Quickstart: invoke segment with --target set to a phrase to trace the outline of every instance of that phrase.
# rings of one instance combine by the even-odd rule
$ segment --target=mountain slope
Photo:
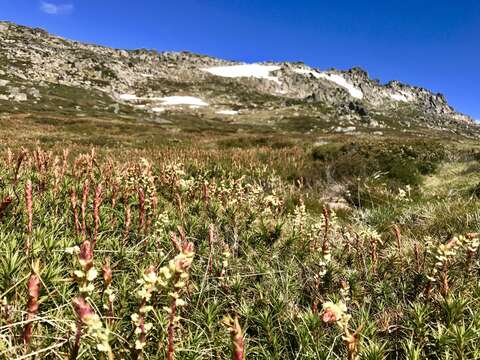
[[[183,52],[179,53],[142,50],[127,51],[69,41],[49,34],[43,30],[30,28],[6,22],[0,22],[0,112],[60,113],[66,116],[121,117],[153,121],[163,126],[180,127],[182,117],[197,121],[215,120],[227,124],[269,127],[273,131],[289,131],[321,133],[338,132],[342,133],[373,132],[381,134],[393,131],[416,132],[422,129],[432,129],[476,137],[477,127],[471,118],[455,111],[441,94],[435,94],[425,89],[406,85],[394,80],[383,86],[361,69],[355,68],[347,71],[314,69],[302,63],[278,63],[244,64]]]

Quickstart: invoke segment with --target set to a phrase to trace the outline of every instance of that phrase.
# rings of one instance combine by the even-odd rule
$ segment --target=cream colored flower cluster
[[[453,258],[457,253],[460,248],[462,243],[465,238],[463,237],[455,237],[453,238],[445,244],[440,244],[436,246],[432,245],[432,239],[427,239],[426,243],[427,247],[427,252],[434,258],[434,263],[427,277],[429,281],[434,282],[438,279],[438,273],[443,270],[448,264],[449,260]]]
[[[97,349],[102,352],[110,352],[109,337],[109,330],[103,326],[103,324],[98,314],[94,314],[87,316],[85,320],[85,324],[87,328],[87,334],[96,340],[97,345]]]
[[[189,269],[193,261],[194,255],[193,244],[187,242],[182,248],[181,252],[165,266],[160,269],[160,275],[158,279],[158,284],[165,288],[171,287],[171,291],[168,293],[171,298],[175,300],[177,306],[182,306],[186,305],[185,301],[180,298],[181,291],[186,288],[189,275]],[[167,309],[167,313],[172,310]]]
[[[342,338],[347,350],[347,359],[352,360],[357,360],[359,351],[359,334],[363,327],[363,326],[358,327],[353,333],[348,326],[351,318],[346,305],[342,300],[336,303],[332,302],[327,302],[323,304],[323,314],[322,319],[325,323],[338,325],[343,333]]]
[[[97,345],[97,349],[102,352],[111,353],[111,349],[109,343],[109,330],[103,326],[103,324],[99,316],[93,310],[86,300],[82,297],[77,297],[79,298],[74,299],[73,304],[80,322],[80,326],[86,327],[87,335],[93,338]]]
[[[228,267],[230,263],[230,259],[232,255],[230,251],[230,248],[225,243],[224,248],[224,249],[222,253],[222,266],[219,278],[220,281],[224,281],[226,276]]]
[[[323,314],[322,319],[325,323],[332,324],[336,324],[342,328],[342,331],[346,327],[352,316],[348,314],[348,310],[346,304],[342,301],[335,303],[330,301],[323,304]]]
[[[469,253],[473,256],[477,254],[480,244],[480,234],[476,233],[470,233],[463,236],[462,242]]]
[[[306,226],[307,220],[307,215],[306,208],[302,199],[300,202],[295,208],[293,212],[292,219],[292,223],[294,231],[298,234],[303,235]]]
[[[140,288],[137,292],[137,295],[140,299],[140,304],[138,312],[131,315],[131,319],[135,327],[135,334],[139,335],[135,343],[135,348],[139,350],[143,349],[146,344],[146,336],[153,326],[153,323],[145,323],[146,315],[154,308],[150,305],[150,302],[152,295],[157,289],[157,285],[158,277],[154,267],[152,266],[145,270],[141,278],[136,282],[140,284]]]
[[[186,288],[189,275],[188,271],[192,263],[194,257],[193,244],[187,243],[182,248],[179,254],[166,265],[161,268],[157,273],[154,267],[149,267],[138,281],[140,288],[137,292],[137,295],[140,299],[140,304],[138,312],[131,315],[131,319],[135,327],[135,332],[138,336],[135,345],[136,350],[142,350],[146,344],[146,335],[152,328],[154,324],[145,322],[146,316],[154,308],[150,305],[152,295],[161,288],[169,289],[168,295],[175,303],[175,307],[180,307],[186,305],[186,302],[180,297],[182,289]],[[165,307],[166,312],[171,315],[172,311],[171,307]],[[173,316],[175,322],[179,320],[177,317]]]
[[[438,272],[444,270],[448,264],[458,253],[463,248],[467,253],[470,258],[477,254],[480,244],[480,239],[479,235],[475,233],[470,234],[455,236],[446,243],[435,246],[432,245],[432,239],[428,238],[426,242],[427,252],[434,258],[434,263],[430,272],[426,277],[432,282],[436,281]]]
[[[75,279],[79,285],[79,291],[86,296],[90,295],[94,290],[94,286],[93,282],[98,275],[98,271],[96,269],[93,264],[93,251],[92,244],[89,240],[85,240],[81,245],[78,252],[78,261],[80,265],[81,269],[78,269],[73,272]]]

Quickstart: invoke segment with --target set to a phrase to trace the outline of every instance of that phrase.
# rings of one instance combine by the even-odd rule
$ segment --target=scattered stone
[[[120,105],[117,103],[113,104],[112,106],[114,114],[118,114],[120,111]]]
[[[404,116],[410,120],[399,126],[415,128],[419,124],[425,127],[472,134],[477,127],[472,119],[455,111],[447,102],[444,96],[425,89],[392,81],[384,85],[377,80],[370,78],[367,72],[359,68],[343,71],[333,69],[326,71],[316,69],[300,63],[281,63],[243,64],[185,52],[158,52],[146,49],[130,51],[80,43],[53,36],[43,31],[0,21],[0,76],[8,76],[8,80],[0,79],[0,87],[16,85],[5,92],[10,100],[23,102],[30,98],[33,102],[52,87],[62,87],[55,96],[63,96],[61,89],[65,89],[65,97],[69,100],[75,100],[75,89],[83,97],[89,94],[92,101],[90,108],[120,114],[120,103],[128,101],[147,117],[167,105],[158,99],[209,99],[204,102],[173,104],[178,112],[188,112],[200,118],[214,116],[215,110],[221,108],[242,109],[242,118],[250,116],[263,124],[286,122],[293,118],[306,123],[309,129],[319,132],[330,132],[349,133],[362,130],[366,126],[373,128],[384,126],[372,117],[398,121],[403,117],[398,114],[405,108],[405,114],[419,114],[414,118]],[[224,76],[218,76],[204,69],[221,68]],[[189,104],[212,109],[207,111],[189,108]],[[318,129],[310,121],[323,124]],[[232,110],[222,115],[235,115]],[[128,94],[122,100],[118,94]],[[45,107],[57,105],[45,102]],[[326,122],[332,126],[325,131]]]
[[[10,99],[14,101],[19,102],[27,101],[27,94],[23,93],[15,92],[17,93],[11,93],[10,95]]]
[[[40,91],[39,90],[35,88],[31,88],[28,93],[28,94],[37,99],[41,97]]]
[[[350,127],[338,127],[334,129],[334,132],[343,133],[347,133],[354,132],[356,129],[355,125]]]

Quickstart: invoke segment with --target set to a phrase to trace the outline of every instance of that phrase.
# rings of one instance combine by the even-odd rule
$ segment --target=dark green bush
[[[476,185],[471,189],[471,194],[476,197],[480,197],[480,183]]]
[[[416,140],[408,140],[401,142],[391,140],[385,141],[350,143],[342,145],[338,144],[330,144],[319,146],[313,149],[312,156],[315,168],[329,168],[329,174],[334,180],[339,181],[360,177],[370,177],[380,174],[398,184],[418,185],[421,181],[421,176],[433,173],[442,160],[446,157],[447,151],[442,144],[435,142],[424,142]]]
[[[330,161],[334,160],[337,155],[339,154],[343,147],[343,145],[339,144],[326,144],[319,146],[315,147],[312,151],[312,155],[313,159],[321,161]]]
[[[279,138],[260,136],[246,136],[244,137],[238,137],[233,139],[221,140],[217,142],[218,146],[225,149],[234,148],[241,148],[243,149],[255,147],[269,147],[273,149],[277,149],[286,148],[294,146],[293,142]]]

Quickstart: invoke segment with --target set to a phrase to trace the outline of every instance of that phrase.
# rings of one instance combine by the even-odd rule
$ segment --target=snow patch
[[[129,101],[137,100],[139,98],[134,94],[123,94],[119,95],[119,97],[120,100]]]
[[[321,77],[321,73],[319,71],[309,68],[305,68],[305,67],[303,68],[299,68],[292,70],[296,73],[306,76],[312,76],[317,79],[318,79]]]
[[[217,111],[216,114],[227,115],[236,115],[240,112],[233,110],[219,110],[221,111]]]
[[[151,109],[153,112],[157,112],[158,113],[163,112],[167,109],[160,107],[155,107]]]
[[[394,100],[397,101],[404,102],[408,102],[408,101],[405,95],[399,93],[395,93],[393,94],[389,94],[389,97]]]
[[[410,102],[415,100],[415,96],[411,93],[407,91],[398,91],[400,92],[390,93],[388,95],[392,100],[397,101],[406,102]]]
[[[241,65],[236,65],[224,66],[205,68],[201,69],[201,70],[217,76],[224,77],[232,78],[241,77],[250,77],[269,80],[274,82],[280,83],[278,77],[269,75],[271,72],[280,69],[280,66],[273,65],[251,64],[243,64]]]
[[[355,126],[352,126],[348,127],[338,127],[334,129],[335,132],[340,133],[348,133],[353,132],[357,129],[356,128]]]
[[[198,97],[188,96],[178,96],[156,97],[138,97],[133,94],[122,94],[117,97],[121,100],[126,101],[138,101],[161,102],[165,106],[185,105],[189,105],[195,107],[207,106],[210,105]],[[161,109],[160,107],[155,109]]]
[[[360,99],[363,99],[364,94],[361,90],[350,83],[341,75],[340,74],[336,74],[320,73],[318,78],[323,78],[327,80],[331,81],[342,87],[343,87],[349,92],[352,97]]]
[[[167,106],[172,105],[189,105],[198,107],[203,106],[208,106],[209,104],[205,102],[201,99],[196,97],[190,96],[170,96],[162,98],[161,99],[162,103]]]

